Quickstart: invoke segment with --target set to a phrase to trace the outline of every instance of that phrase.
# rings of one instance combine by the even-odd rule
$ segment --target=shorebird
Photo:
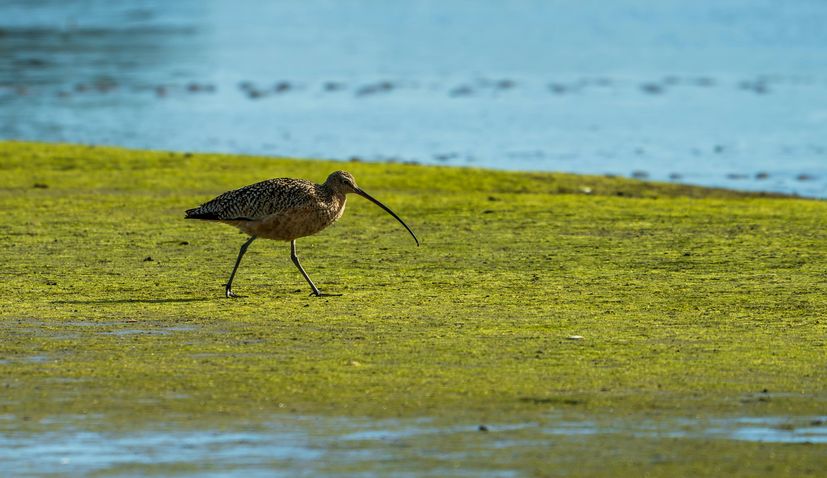
[[[241,246],[234,268],[225,286],[225,294],[229,298],[238,296],[232,291],[232,283],[242,258],[252,242],[259,237],[273,240],[290,241],[292,260],[312,289],[312,296],[328,296],[341,294],[323,294],[315,285],[303,268],[296,253],[296,239],[315,234],[338,220],[344,212],[347,194],[354,193],[364,197],[383,209],[403,225],[419,245],[416,235],[393,211],[357,186],[354,177],[346,171],[336,171],[329,175],[324,184],[316,184],[308,180],[285,178],[271,179],[226,192],[196,208],[187,210],[185,218],[217,221],[234,226],[251,237]]]

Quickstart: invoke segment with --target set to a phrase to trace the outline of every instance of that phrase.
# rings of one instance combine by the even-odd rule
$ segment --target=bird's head
[[[384,210],[402,224],[416,241],[417,247],[419,244],[418,239],[411,229],[393,211],[376,199],[371,196],[356,185],[355,179],[350,173],[343,171],[337,171],[330,174],[325,182],[325,186],[338,193],[342,194],[355,193],[369,200]]]
[[[334,191],[342,194],[357,193],[359,189],[356,184],[355,179],[349,172],[339,170],[330,174],[324,184]]]

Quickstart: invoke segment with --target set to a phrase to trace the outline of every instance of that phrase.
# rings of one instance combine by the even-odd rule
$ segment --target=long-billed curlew
[[[233,280],[242,258],[250,244],[258,237],[291,242],[291,259],[308,283],[316,296],[333,295],[321,293],[302,267],[296,254],[295,239],[315,234],[333,223],[343,215],[347,193],[355,193],[371,201],[386,211],[403,225],[413,237],[418,247],[419,242],[412,230],[390,209],[358,187],[352,175],[344,171],[336,171],[328,176],[324,184],[319,185],[306,180],[286,178],[270,179],[227,192],[195,208],[186,211],[186,218],[218,221],[235,226],[250,237],[241,247],[234,267],[225,287],[226,297],[236,297],[231,288]]]

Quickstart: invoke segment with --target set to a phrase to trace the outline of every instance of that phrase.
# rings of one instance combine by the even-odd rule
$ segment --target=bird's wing
[[[285,214],[294,209],[303,209],[315,200],[315,185],[308,181],[286,178],[267,180],[224,193],[198,207],[187,211],[187,218],[221,220],[253,220],[276,214]]]

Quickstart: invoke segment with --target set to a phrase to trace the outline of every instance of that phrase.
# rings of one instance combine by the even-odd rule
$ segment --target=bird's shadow
[[[147,304],[170,303],[185,303],[209,301],[211,298],[170,298],[166,299],[110,299],[88,300],[67,300],[53,301],[53,303],[60,304],[117,304],[142,303]]]

